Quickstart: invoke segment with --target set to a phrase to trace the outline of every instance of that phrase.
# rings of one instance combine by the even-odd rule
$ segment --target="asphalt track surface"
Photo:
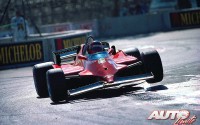
[[[193,125],[200,125],[200,53],[200,29],[191,29],[187,30],[169,32],[157,33],[132,37],[115,38],[107,40],[111,45],[115,45],[119,49],[123,49],[131,47],[138,47],[141,51],[145,51],[148,49],[156,49],[160,54],[163,64],[165,77],[162,82],[150,86],[145,82],[137,86],[117,89],[113,88],[114,89],[99,90],[76,97],[60,104],[53,104],[49,98],[38,98],[35,91],[32,74],[32,67],[19,68],[15,69],[3,70],[0,71],[0,125],[34,125],[71,124],[69,125],[77,124],[86,125],[90,124],[117,125],[157,125],[161,124],[166,125],[172,125],[176,120],[167,119],[165,120],[149,120],[147,119],[154,110],[188,110],[191,118],[194,114],[197,118]]]

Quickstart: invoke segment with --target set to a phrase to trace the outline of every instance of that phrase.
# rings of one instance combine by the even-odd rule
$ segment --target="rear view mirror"
[[[78,59],[85,60],[87,60],[87,57],[83,55],[78,55]]]
[[[114,50],[113,48],[109,49],[108,52],[109,54],[113,54]]]

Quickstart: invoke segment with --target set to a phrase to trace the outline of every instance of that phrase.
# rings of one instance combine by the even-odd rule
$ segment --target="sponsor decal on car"
[[[105,59],[104,58],[100,58],[98,61],[99,64],[101,64],[105,63]]]
[[[187,110],[156,110],[154,111],[149,115],[148,120],[169,120],[167,119],[171,120],[175,120],[174,124],[172,125],[189,125],[193,124],[196,120],[197,119],[196,115],[194,115],[190,117],[190,112]]]

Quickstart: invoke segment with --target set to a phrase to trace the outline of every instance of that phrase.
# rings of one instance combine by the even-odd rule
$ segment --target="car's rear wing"
[[[63,49],[56,51],[53,52],[53,56],[54,62],[55,64],[60,65],[62,63],[68,63],[72,62],[77,54],[77,50],[78,52],[80,50],[80,46],[74,46],[72,47]]]
[[[81,47],[82,46],[75,46],[71,47],[59,50],[53,52],[53,55],[54,63],[58,65],[65,63],[69,63],[73,61],[74,61],[75,56],[76,56],[79,51]],[[104,47],[105,50],[107,51],[110,47],[108,42],[101,42]]]

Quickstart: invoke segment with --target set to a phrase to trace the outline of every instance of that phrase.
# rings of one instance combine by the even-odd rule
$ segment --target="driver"
[[[104,50],[103,46],[101,42],[93,42],[91,43],[90,43],[87,49],[88,54],[91,54],[104,51]]]
[[[94,38],[92,36],[88,36],[87,40],[86,41],[84,46],[83,47],[83,54],[84,56],[87,52],[89,45],[94,42]]]

